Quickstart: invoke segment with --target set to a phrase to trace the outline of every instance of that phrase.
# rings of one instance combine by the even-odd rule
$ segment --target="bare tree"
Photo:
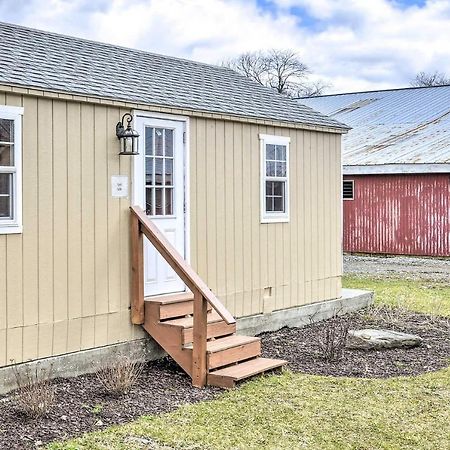
[[[279,50],[273,49],[265,52],[251,52],[242,54],[237,57],[224,62],[223,65],[230,68],[262,85],[273,88],[277,92],[294,98],[315,96],[320,95],[327,86],[322,81],[311,82],[307,79],[310,72],[309,68],[301,61],[297,53],[291,50]]]
[[[436,71],[433,73],[427,73],[422,71],[416,74],[415,78],[411,80],[410,85],[413,87],[426,87],[435,86],[450,85],[450,78],[443,73]]]

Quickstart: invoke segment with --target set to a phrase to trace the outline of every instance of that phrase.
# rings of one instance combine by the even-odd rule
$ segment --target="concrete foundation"
[[[238,334],[255,335],[264,332],[275,331],[283,327],[299,327],[330,318],[335,315],[339,315],[365,308],[373,302],[373,292],[359,290],[343,289],[343,298],[262,314],[237,319]],[[106,365],[119,356],[125,355],[134,360],[147,361],[154,360],[162,357],[166,354],[153,339],[148,338],[96,348],[20,364],[16,367],[21,371],[29,369],[34,370],[36,366],[51,374],[52,378],[63,377],[71,377],[94,372],[102,365]],[[0,395],[4,395],[17,387],[12,366],[0,367]]]

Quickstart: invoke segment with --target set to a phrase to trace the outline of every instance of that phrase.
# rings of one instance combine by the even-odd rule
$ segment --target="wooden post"
[[[203,296],[199,291],[195,290],[194,293],[193,307],[194,311],[193,318],[193,351],[192,380],[193,386],[200,387],[205,387],[207,380],[206,353],[207,339],[207,303]]]
[[[144,323],[144,268],[143,245],[143,234],[141,233],[139,219],[135,214],[131,214],[131,237],[132,281],[131,318],[132,323],[138,325]]]

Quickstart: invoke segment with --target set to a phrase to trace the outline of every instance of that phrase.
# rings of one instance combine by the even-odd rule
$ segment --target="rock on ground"
[[[404,333],[391,330],[375,329],[363,329],[361,330],[349,330],[348,337],[347,347],[353,349],[374,350],[392,348],[405,348],[414,347],[420,345],[422,341],[421,336]]]

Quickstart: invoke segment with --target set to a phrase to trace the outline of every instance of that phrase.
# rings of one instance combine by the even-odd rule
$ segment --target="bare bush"
[[[324,322],[322,326],[318,331],[317,336],[317,344],[323,358],[328,362],[336,362],[342,359],[343,353],[347,343],[349,328],[350,325],[348,319],[339,315],[339,311],[335,311],[332,317]]]
[[[143,365],[141,362],[133,360],[125,356],[120,356],[115,359],[113,363],[103,367],[96,371],[96,375],[100,383],[109,394],[115,396],[119,396],[127,393],[130,389],[138,380],[143,370]]]
[[[52,366],[47,370],[36,365],[34,371],[30,367],[26,367],[24,370],[20,370],[16,365],[13,369],[17,385],[17,389],[14,396],[14,400],[18,408],[27,416],[33,418],[38,418],[48,413],[55,401],[55,391],[51,381]]]

